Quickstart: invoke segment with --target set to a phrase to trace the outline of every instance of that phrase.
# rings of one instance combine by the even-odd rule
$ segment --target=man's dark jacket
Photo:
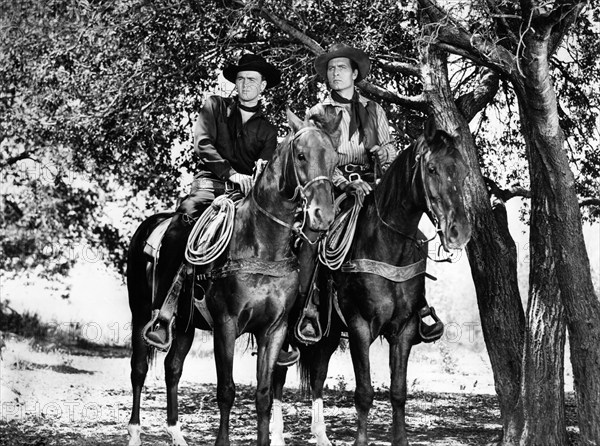
[[[243,126],[241,122],[241,115],[237,100],[233,98],[224,98],[217,96],[211,96],[206,101],[202,109],[194,131],[194,147],[200,158],[200,171],[198,177],[213,177],[226,181],[235,173],[251,175],[255,164],[258,159],[270,160],[275,150],[277,143],[277,128],[266,119],[261,110],[257,111]]]

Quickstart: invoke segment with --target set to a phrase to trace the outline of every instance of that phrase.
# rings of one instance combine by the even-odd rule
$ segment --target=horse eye
[[[305,153],[299,153],[298,155],[298,159],[302,161],[306,160],[306,158],[304,154]]]
[[[427,166],[428,170],[430,174],[434,174],[436,173],[436,169],[435,166],[434,166],[430,164],[430,165]]]

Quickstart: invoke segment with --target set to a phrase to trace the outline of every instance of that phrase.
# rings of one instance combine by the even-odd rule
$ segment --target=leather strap
[[[436,278],[426,273],[426,260],[422,259],[412,264],[404,266],[396,266],[381,262],[369,259],[355,259],[342,264],[341,271],[347,273],[369,273],[378,275],[394,282],[402,282],[407,281],[419,275],[424,274],[429,277],[434,279]]]

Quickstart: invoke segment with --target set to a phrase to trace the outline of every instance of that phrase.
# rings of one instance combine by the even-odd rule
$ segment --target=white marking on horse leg
[[[128,424],[127,428],[129,436],[128,446],[141,446],[142,442],[141,441],[141,426],[138,424]]]
[[[324,419],[323,402],[324,401],[320,398],[313,400],[312,411],[312,416],[311,431],[315,438],[318,446],[331,446],[331,443],[328,439],[326,433],[326,425]]]
[[[177,423],[173,426],[166,426],[166,430],[169,435],[171,439],[171,445],[176,446],[186,446],[189,444],[185,440],[181,432],[179,423]]]
[[[271,438],[270,442],[271,446],[285,446],[285,442],[283,434],[284,430],[283,416],[282,411],[282,403],[280,400],[274,399],[272,404],[272,408],[270,426]]]

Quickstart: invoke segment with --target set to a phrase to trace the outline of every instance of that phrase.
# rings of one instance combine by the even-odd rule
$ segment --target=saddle
[[[194,265],[184,260],[177,271],[166,297],[160,309],[153,310],[151,318],[142,331],[142,336],[148,345],[162,351],[168,351],[172,343],[173,335],[173,328],[179,303],[179,298],[182,289],[186,283],[191,287],[193,305],[200,313],[207,323],[209,327],[213,328],[213,321],[204,301],[204,292],[203,283],[208,279],[213,268],[213,262],[209,261],[203,265]],[[199,240],[190,240],[197,235],[199,230],[201,234],[199,242],[203,246],[198,252],[203,252],[210,243],[214,242],[212,234],[222,233],[232,233],[233,218],[223,218],[222,213],[215,210],[226,200],[226,196],[220,196],[204,212],[189,236],[188,245]],[[155,266],[159,260],[160,245],[171,219],[167,219],[156,227],[149,236],[143,251],[152,258]],[[153,285],[151,289],[155,289],[156,278],[154,273],[152,279]],[[220,241],[225,247],[229,243],[229,239]],[[215,255],[219,257],[223,251],[219,250]],[[210,233],[201,232],[204,229],[208,229]],[[231,199],[225,206],[231,206]]]

